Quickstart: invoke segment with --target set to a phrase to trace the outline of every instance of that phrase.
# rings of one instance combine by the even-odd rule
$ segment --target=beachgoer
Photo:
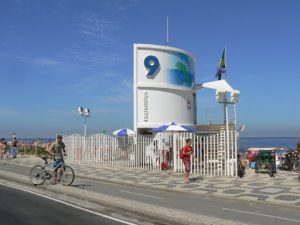
[[[11,146],[13,155],[14,159],[15,158],[17,154],[18,148],[17,149],[18,145],[18,142],[16,137],[14,133],[12,143],[12,148]]]
[[[52,148],[52,142],[49,138],[47,145],[46,146],[47,158],[51,159],[50,160],[54,159],[54,154],[51,148]]]
[[[54,173],[55,177],[55,183],[57,183],[60,179],[62,173],[61,172],[61,167],[63,163],[64,162],[63,157],[65,154],[65,145],[62,141],[62,135],[57,135],[56,142],[53,143],[51,147],[52,152],[53,150],[54,156],[54,162],[53,164],[55,169]]]
[[[0,149],[1,153],[0,151],[1,156],[1,160],[3,158],[5,145],[3,143],[4,138],[2,138],[0,142]]]
[[[298,160],[300,160],[300,140],[298,141],[297,142],[297,150],[298,156]],[[298,180],[300,183],[300,168],[299,171],[298,176]]]
[[[14,135],[12,143],[12,147],[17,148],[17,144],[18,142],[16,137]]]
[[[192,142],[192,140],[191,139],[187,139],[186,141],[186,145],[179,151],[182,151],[183,158],[182,158],[185,169],[184,177],[184,181],[187,183],[191,182],[190,181],[189,178],[191,167],[191,155],[193,155],[193,150],[191,146]]]
[[[6,143],[5,138],[2,138],[1,141],[1,160],[5,154],[8,159],[7,148],[7,141]]]

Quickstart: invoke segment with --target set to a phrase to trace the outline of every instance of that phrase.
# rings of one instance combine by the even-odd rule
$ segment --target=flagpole
[[[227,48],[225,45],[224,50],[224,62],[225,68],[227,68],[226,61],[226,56]],[[227,70],[225,70],[225,80],[227,80]]]

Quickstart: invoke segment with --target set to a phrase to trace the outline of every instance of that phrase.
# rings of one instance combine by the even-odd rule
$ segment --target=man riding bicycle
[[[65,154],[65,145],[62,141],[62,135],[57,135],[56,140],[57,141],[53,143],[51,147],[52,153],[54,157],[54,162],[53,164],[55,169],[54,173],[55,177],[55,183],[57,183],[60,179],[62,173],[61,169],[62,169],[61,167],[64,161],[63,157]],[[58,175],[60,176],[57,176]]]

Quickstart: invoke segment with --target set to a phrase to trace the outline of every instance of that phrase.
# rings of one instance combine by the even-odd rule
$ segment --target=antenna
[[[166,45],[169,46],[169,19],[167,15],[167,27],[166,25],[167,33],[167,40]]]

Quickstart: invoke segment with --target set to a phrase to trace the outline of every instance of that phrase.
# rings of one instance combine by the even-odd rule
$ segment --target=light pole
[[[91,112],[89,108],[86,108],[80,107],[79,106],[78,111],[80,115],[80,116],[84,117],[84,122],[85,120],[84,125],[84,141],[86,137],[86,123],[87,117],[90,117],[91,116]]]
[[[226,159],[228,162],[229,158],[229,135],[228,108],[228,104],[233,104],[234,106],[234,115],[235,131],[236,133],[236,104],[238,101],[240,93],[238,90],[233,90],[231,93],[230,101],[228,101],[227,96],[227,92],[225,91],[218,91],[217,89],[216,94],[216,98],[219,103],[223,103],[224,105],[224,117],[226,129]],[[237,139],[235,136],[235,145],[237,148]],[[225,170],[227,174],[225,175],[228,175],[228,169]],[[237,159],[237,150],[235,154],[236,156]],[[236,169],[237,171],[237,166]]]

